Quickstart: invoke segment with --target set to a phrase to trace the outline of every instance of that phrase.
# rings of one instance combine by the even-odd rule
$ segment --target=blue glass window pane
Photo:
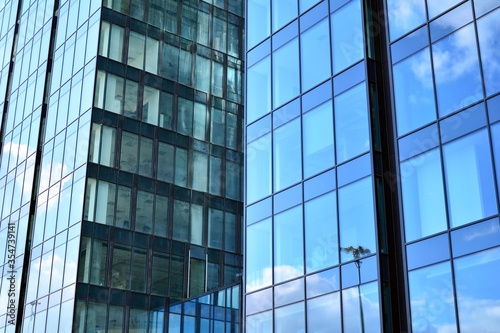
[[[293,19],[297,17],[298,13],[298,5],[297,1],[283,0],[272,0],[272,8],[273,12],[272,16],[273,20],[273,31],[276,31],[285,25]]]
[[[329,193],[308,202],[304,204],[305,216],[305,241],[306,263],[306,273],[311,272],[338,264],[338,251],[339,247],[338,243],[337,222],[336,195],[335,191]]]
[[[273,149],[274,189],[275,192],[285,188],[301,180],[302,176],[301,167],[301,142],[300,119],[298,118],[279,128],[274,131]],[[262,186],[262,180],[257,178],[254,180],[258,186]],[[247,169],[251,169],[249,165]],[[249,178],[248,183],[251,181]]]
[[[497,175],[497,179],[498,183],[500,189],[500,123],[498,123],[491,127],[491,131],[493,143],[496,171]]]
[[[328,19],[324,19],[319,23],[301,34],[301,57],[302,91],[308,90],[317,84],[331,76],[330,62],[329,30]]]
[[[497,312],[499,308],[500,298],[500,288],[498,288],[498,280],[500,269],[500,247],[491,250],[485,251],[455,260],[455,275],[457,290],[459,321],[461,332],[495,332],[500,325],[500,317]]]
[[[440,1],[428,0],[427,3],[428,7],[429,17],[431,19],[460,2],[462,0],[452,0]]]
[[[271,134],[269,133],[248,144],[247,155],[246,153],[247,163],[247,185],[246,189],[247,193],[247,202],[250,203],[257,201],[259,199],[271,194]]]
[[[474,4],[476,17],[478,17],[495,8],[496,7],[500,6],[500,3],[496,0],[483,0],[479,1],[474,1]]]
[[[451,226],[456,227],[497,213],[497,203],[493,177],[493,173],[488,134],[486,130],[482,130],[447,144],[443,147],[446,177],[448,204]]]
[[[341,321],[340,306],[338,306],[340,302],[340,292],[330,294],[307,301],[307,323],[308,332],[341,332]]]
[[[424,26],[407,36],[402,39],[391,45],[391,59],[393,64],[401,60],[423,48],[428,46],[429,40],[428,31],[428,27]]]
[[[299,0],[300,6],[300,12],[303,13],[307,10],[314,5],[320,1],[318,0]],[[296,0],[291,0],[294,1]]]
[[[366,84],[362,83],[335,97],[335,105],[334,109],[335,119],[337,159],[338,164],[369,150],[370,145],[366,89]]]
[[[339,271],[338,267],[328,270],[312,275],[306,276],[306,289],[308,298],[329,293],[334,291],[339,290],[340,286],[339,282],[340,280],[339,275]]]
[[[391,41],[396,39],[422,24],[426,21],[425,2],[424,0],[415,0],[411,1],[405,0],[388,0],[387,3],[389,19],[390,37]]]
[[[304,299],[304,280],[305,279],[302,278],[283,284],[274,287],[274,307],[276,307],[300,301]]]
[[[415,157],[401,164],[401,178],[406,241],[408,242],[417,239],[428,236],[447,229],[447,224],[443,180],[441,168],[441,161],[439,149],[435,149]]]
[[[303,238],[302,207],[298,206],[275,216],[274,225],[274,282],[277,283],[303,275]]]
[[[493,219],[456,230],[451,233],[453,257],[457,257],[462,255],[471,253],[491,247],[500,245],[500,222],[498,218]]]
[[[341,188],[338,190],[339,202],[338,200],[340,235],[340,247],[345,248],[352,247],[357,248],[360,246],[371,251],[371,253],[376,252],[375,243],[374,207],[373,198],[372,179],[369,177],[361,180]],[[354,259],[352,253],[342,251],[342,261],[346,261]]]
[[[441,141],[444,143],[455,139],[459,137],[472,132],[482,127],[486,126],[487,123],[485,106],[483,102],[472,107],[446,118],[440,122]]]
[[[430,23],[431,41],[433,42],[456,30],[469,23],[473,20],[473,16],[470,2],[467,2],[462,5],[449,12],[435,20]],[[437,3],[439,4],[446,3],[446,1],[442,2],[438,1],[432,1],[432,3]]]
[[[251,316],[246,317],[246,328],[245,332],[250,333],[273,333],[273,315],[272,311],[268,311]]]
[[[305,315],[304,302],[298,303],[276,309],[275,310],[275,328],[274,332],[279,333],[301,333],[305,332]]]
[[[280,106],[294,97],[299,95],[300,91],[299,74],[299,63],[298,38],[295,38],[277,50],[273,54],[273,107],[274,109]]]
[[[500,49],[498,45],[500,42],[500,9],[497,9],[477,21],[478,32],[482,65],[483,67],[484,78],[486,89],[486,93],[488,96],[499,91],[500,91]]]
[[[436,119],[436,114],[434,96],[434,88],[430,58],[429,47],[396,64],[393,68],[394,87],[396,114],[398,135],[402,135],[422,126]]]
[[[355,0],[332,14],[331,18],[332,22],[332,29],[333,65],[333,70],[335,74],[338,73],[364,57],[363,44],[364,36],[360,2],[359,0]]]
[[[367,332],[374,333],[381,332],[380,326],[379,303],[378,287],[377,283],[372,283],[347,289],[342,291],[342,297],[343,319],[344,324],[343,331],[346,332]]]
[[[251,225],[247,228],[246,259],[246,290],[247,292],[269,286],[272,282],[272,240],[271,219],[268,219]]]
[[[304,183],[304,200],[308,200],[320,195],[328,192],[336,188],[335,174],[335,170],[331,170],[309,180]]]
[[[446,260],[450,258],[449,243],[447,234],[443,234],[438,236],[415,243],[407,246],[407,254],[408,268],[409,270]]]
[[[333,126],[333,117],[332,102],[330,101],[319,106],[307,113],[303,115],[303,136],[304,174],[304,178],[307,178],[334,165],[335,161]]]
[[[443,116],[461,108],[465,107],[475,102],[483,97],[475,34],[474,25],[471,24],[451,34],[447,37],[433,44],[432,48],[434,69],[436,85],[439,115]]]
[[[253,314],[259,312],[266,310],[272,309],[273,297],[273,288],[268,288],[254,293],[247,294],[245,298],[246,306],[245,310],[247,315]],[[248,293],[248,288],[247,291]]]
[[[249,30],[247,34],[248,42],[248,49],[250,49],[264,39],[270,34],[270,17],[271,13],[269,0],[248,0],[247,17],[247,25]]]
[[[247,123],[248,124],[265,114],[271,111],[271,80],[270,57],[268,56],[248,69],[247,78]]]
[[[456,323],[453,290],[451,271],[449,262],[443,263],[409,272],[410,301],[412,321],[412,328],[414,333],[438,332],[449,328],[450,332],[456,332]],[[439,310],[439,314],[435,313]]]

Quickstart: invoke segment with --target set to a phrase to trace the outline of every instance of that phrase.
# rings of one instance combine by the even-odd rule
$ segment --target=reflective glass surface
[[[301,70],[302,90],[304,91],[308,90],[330,76],[330,60],[329,33],[328,19],[324,19],[301,34]]]
[[[500,8],[483,17],[477,21],[478,36],[480,48],[481,59],[486,90],[486,95],[490,95],[499,91],[500,91],[500,48],[496,47],[500,41]],[[485,1],[475,1],[475,3],[481,3]]]
[[[426,21],[425,0],[387,0],[389,20],[390,39],[394,40],[422,24]]]
[[[431,19],[436,16],[453,6],[460,2],[460,0],[446,0],[436,1],[428,0],[427,3],[429,15],[430,20]]]
[[[249,49],[256,45],[264,39],[270,34],[270,26],[271,22],[270,18],[271,14],[270,1],[268,0],[249,0],[247,7],[248,8],[247,15],[247,25],[249,29],[247,34],[248,38],[248,49]]]
[[[304,302],[298,303],[275,309],[275,314],[274,331],[272,332],[279,333],[298,333],[305,332],[305,315]]]
[[[411,323],[413,332],[423,332],[447,330],[452,332],[456,332],[456,325],[455,308],[453,295],[454,291],[452,283],[451,270],[449,262],[443,263],[416,270],[409,273],[410,304],[411,308]]]
[[[341,332],[340,299],[340,292],[334,293],[312,299],[307,301],[307,326],[308,332],[326,333],[327,332]]]
[[[298,1],[280,0],[272,0],[272,6],[273,32],[278,30],[289,22],[297,16],[298,8]]]
[[[300,119],[297,118],[274,131],[273,144],[273,151],[274,191],[278,191],[291,185],[297,182],[302,178],[301,161],[301,140]]]
[[[271,90],[271,66],[270,57],[268,56],[248,69],[247,78],[247,103],[246,107],[247,119],[247,123],[250,123],[267,113],[271,111],[271,98],[270,94]]]
[[[298,38],[295,38],[273,53],[272,87],[273,91],[273,108],[277,108],[294,97],[299,95],[300,90],[299,71],[300,73],[299,58]]]
[[[249,144],[248,145],[246,157],[247,159],[247,199],[249,203],[254,202],[257,200],[270,194],[272,185],[271,172],[271,134],[269,133]]]
[[[440,153],[437,148],[428,152],[401,163],[401,178],[406,241],[411,241],[416,239],[434,234],[447,228],[447,221],[445,204],[444,187],[442,174]]]
[[[482,130],[469,135],[446,144],[443,148],[446,184],[448,189],[447,193],[451,226],[457,226],[477,220],[491,215],[497,213],[497,203],[493,177],[493,173],[489,142],[486,130]]]
[[[439,114],[443,116],[461,108],[471,104],[483,97],[483,89],[482,89],[474,25],[468,25],[462,28],[432,45],[432,50]]]
[[[433,82],[429,48],[425,49],[417,53],[393,66],[395,104],[398,134],[402,135],[406,133],[430,122],[436,118],[436,114],[434,96],[434,86]]]
[[[246,288],[247,292],[258,289],[271,284],[272,280],[272,222],[270,218],[254,224],[247,228],[246,267]]]

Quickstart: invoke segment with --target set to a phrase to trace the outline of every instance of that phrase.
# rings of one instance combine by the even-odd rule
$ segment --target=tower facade
[[[7,1],[1,9],[2,91],[2,217],[0,238],[7,246],[0,253],[3,264],[0,329],[5,331],[42,332],[146,332],[186,332],[202,329],[237,331],[240,280],[242,265],[241,229],[242,135],[242,65],[243,3],[239,1],[70,1]]]
[[[248,0],[247,5],[246,151],[245,226],[246,230],[244,312],[246,332],[494,332],[500,323],[493,312],[498,310],[500,297],[495,286],[500,270],[500,226],[498,218],[498,174],[500,150],[498,133],[499,91],[498,76],[500,9],[497,1],[337,1],[313,1]]]

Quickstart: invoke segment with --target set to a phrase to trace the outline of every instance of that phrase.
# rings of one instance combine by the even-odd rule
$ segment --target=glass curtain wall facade
[[[208,332],[238,332],[239,287],[242,265],[242,116],[243,1],[196,1],[147,0],[139,1],[6,1],[0,9],[0,71],[2,138],[0,173],[0,258],[3,276],[0,288],[0,331],[46,332],[146,332],[191,332],[200,328]],[[196,311],[180,302],[192,298]],[[15,306],[12,311],[6,306],[12,302]]]
[[[244,315],[246,332],[495,332],[499,324],[500,295],[495,285],[500,273],[499,180],[500,65],[500,5],[497,1],[353,0],[308,1],[248,0],[247,5],[247,43],[245,237]]]

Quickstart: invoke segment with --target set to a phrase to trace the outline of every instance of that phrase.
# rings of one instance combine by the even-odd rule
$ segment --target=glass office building
[[[500,296],[497,285],[500,274],[499,174],[500,166],[500,5],[499,1],[363,0],[247,0],[246,114],[246,145],[244,318],[246,333],[274,332],[496,332],[500,324]]]
[[[215,332],[238,332],[240,282],[242,267],[242,131],[243,1],[105,0],[67,1],[27,0],[0,2],[0,92],[1,122],[0,207],[0,261],[2,276],[0,294],[0,331],[11,332],[193,332],[201,330]]]

